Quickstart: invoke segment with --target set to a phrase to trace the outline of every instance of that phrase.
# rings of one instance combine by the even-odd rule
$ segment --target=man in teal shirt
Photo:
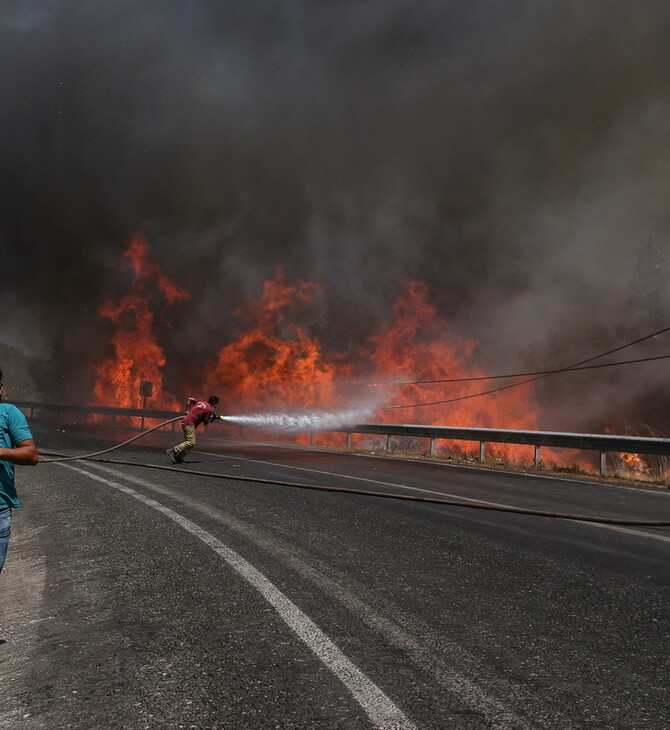
[[[2,373],[0,369],[0,573],[4,564],[11,535],[11,528],[12,510],[20,506],[14,483],[14,465],[35,465],[39,459],[37,448],[24,415],[15,405],[1,403],[4,392],[2,384]]]

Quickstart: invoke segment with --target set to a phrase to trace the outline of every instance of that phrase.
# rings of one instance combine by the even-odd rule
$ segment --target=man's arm
[[[15,465],[26,466],[31,466],[37,464],[39,460],[39,455],[34,439],[26,439],[16,444],[14,448],[6,448],[0,447],[0,460],[8,462]]]

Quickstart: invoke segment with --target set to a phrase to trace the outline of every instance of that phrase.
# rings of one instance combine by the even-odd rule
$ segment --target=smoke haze
[[[110,332],[97,311],[103,300],[123,293],[126,282],[117,266],[130,235],[142,229],[166,275],[191,292],[193,298],[175,314],[166,351],[173,372],[215,355],[236,325],[234,311],[282,267],[288,277],[321,283],[325,291],[309,325],[329,349],[352,354],[386,317],[408,278],[428,284],[438,310],[454,330],[479,343],[475,357],[491,373],[555,367],[586,358],[670,325],[670,53],[670,4],[661,0],[548,0],[468,0],[188,1],[19,0],[0,9],[0,139],[4,172],[0,186],[2,340],[50,359],[62,391],[52,398],[76,397],[83,366],[107,353]],[[665,361],[659,363],[561,376],[537,383],[545,427],[570,430],[642,420],[670,433],[670,392]],[[670,336],[627,351],[624,359],[669,353]]]

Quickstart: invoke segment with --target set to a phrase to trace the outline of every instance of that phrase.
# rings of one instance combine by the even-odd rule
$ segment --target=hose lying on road
[[[177,467],[136,462],[94,458],[118,449],[138,439],[143,436],[183,417],[178,415],[140,433],[128,440],[107,449],[84,455],[65,457],[59,454],[53,454],[54,458],[41,459],[39,463],[48,463],[78,460],[89,460],[97,462],[132,466],[184,473],[195,476],[214,478],[304,489],[332,492],[425,503],[509,513],[612,525],[646,527],[670,527],[670,521],[658,520],[639,520],[603,517],[535,510],[505,505],[496,505],[474,502],[467,502],[451,499],[415,496],[340,487],[334,487],[312,484],[305,484],[234,475],[228,475],[192,470]]]
[[[103,463],[132,466],[184,473],[188,475],[247,482],[295,488],[375,497],[389,499],[428,503],[439,505],[512,513],[525,515],[622,526],[653,527],[670,527],[670,521],[642,520],[593,516],[535,510],[505,505],[495,505],[473,502],[466,502],[450,499],[425,497],[347,488],[289,482],[236,475],[228,475],[139,462],[94,458],[86,457],[71,457]],[[53,459],[49,461],[62,461],[67,459]]]
[[[504,505],[493,505],[475,502],[471,503],[457,500],[394,494],[365,490],[286,482],[260,478],[218,474],[207,472],[181,469],[174,467],[136,462],[101,459],[91,459],[97,462],[109,463],[134,466],[186,473],[192,475],[289,487],[378,497],[392,499],[470,508],[571,520],[630,526],[665,527],[670,527],[670,521],[652,521],[615,518],[597,517],[573,514],[542,511]]]
[[[101,455],[118,449],[142,437],[147,434],[175,421],[180,420],[184,417],[180,415],[162,422],[155,426],[140,433],[124,442],[115,445],[107,449],[96,452],[90,454],[66,457],[58,454],[53,455],[57,458],[50,458],[44,459],[40,458],[40,463],[45,463],[87,459]],[[50,452],[42,452],[40,453],[50,454]]]

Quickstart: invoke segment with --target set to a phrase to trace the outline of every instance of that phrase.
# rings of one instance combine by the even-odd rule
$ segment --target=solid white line
[[[390,482],[320,470],[305,467],[301,467],[244,457],[229,457],[210,452],[202,452],[212,456],[237,461],[245,461],[294,470],[308,472],[368,483],[399,488],[414,492],[437,495],[443,498],[448,498],[495,507],[510,507],[511,505],[475,498],[471,498],[457,494],[426,489]],[[652,539],[664,542],[670,542],[670,538],[640,529],[636,529],[596,522],[570,520],[576,524],[586,525],[633,535],[644,538]],[[607,485],[622,489],[634,489],[621,485]],[[551,478],[544,475],[529,475],[540,478]],[[234,475],[229,475],[231,479],[235,479]],[[598,486],[598,483],[589,483]]]
[[[419,463],[424,465],[441,467],[445,469],[464,469],[472,471],[483,472],[504,476],[515,476],[564,482],[581,486],[587,486],[606,487],[619,490],[634,491],[670,498],[670,490],[661,491],[657,488],[640,485],[618,484],[611,482],[591,481],[587,479],[578,479],[557,474],[543,474],[520,471],[508,471],[484,466],[479,464],[451,463],[426,460]],[[366,458],[372,460],[379,460],[400,459],[400,457],[365,454],[349,454],[339,451],[328,451],[320,448],[316,453],[327,453],[337,455],[345,455],[357,458]],[[277,466],[284,466],[283,462],[280,464],[273,462],[258,460],[240,456],[232,457],[218,453],[200,452],[204,454],[232,460],[243,460]],[[321,472],[307,468],[285,465],[289,468],[333,475],[333,472]],[[277,448],[291,448],[286,446],[272,444]],[[412,462],[411,458],[407,460],[408,464]],[[405,487],[412,490],[412,487]]]
[[[586,522],[581,524],[587,524],[592,527],[596,527],[615,531],[636,536],[660,541],[670,543],[670,537],[650,532],[644,532],[644,531],[626,527],[599,523]]]
[[[175,511],[144,495],[126,486],[91,473],[72,465],[64,463],[60,465],[128,494],[163,514],[209,546],[246,580],[258,590],[284,621],[329,669],[341,680],[379,730],[416,730],[415,726],[381,689],[377,686],[353,664],[316,624],[279,590],[272,582],[245,559],[208,532]]]
[[[509,506],[498,503],[474,498],[469,498],[464,496],[411,486],[399,483],[390,482],[358,476],[354,476],[341,473],[285,464],[283,463],[279,464],[274,462],[243,457],[229,457],[214,453],[208,452],[201,452],[206,455],[228,459],[234,461],[244,461],[288,469],[291,470],[300,471],[323,475],[383,486],[394,487],[420,493],[435,495],[445,498],[453,498],[471,502],[478,503],[500,507]],[[234,479],[235,475],[227,475],[229,478]]]

